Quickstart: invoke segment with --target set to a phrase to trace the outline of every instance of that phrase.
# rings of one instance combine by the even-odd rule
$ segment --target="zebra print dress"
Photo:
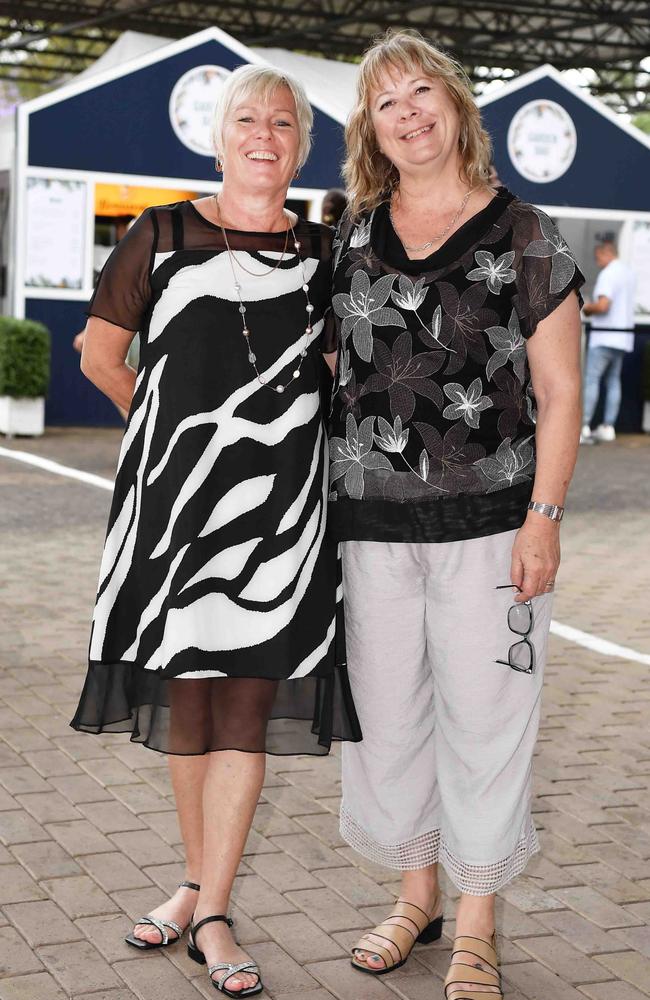
[[[272,273],[254,277],[237,268],[258,371],[273,384],[290,382],[305,350],[299,374],[281,395],[259,382],[249,361],[233,276],[220,228],[207,221],[189,201],[147,210],[118,245],[104,268],[87,313],[141,334],[139,373],[120,454],[92,626],[88,672],[72,727],[87,732],[131,732],[131,739],[166,753],[197,754],[220,749],[290,753],[327,753],[332,739],[361,739],[345,668],[339,564],[335,545],[326,534],[327,452],[320,397],[331,275],[331,229],[301,220],[295,228],[312,304],[312,333],[307,337],[302,271],[293,247],[283,256],[285,233],[227,233],[235,258],[251,271]]]

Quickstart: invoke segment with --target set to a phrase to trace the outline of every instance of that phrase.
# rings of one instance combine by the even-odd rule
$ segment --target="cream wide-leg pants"
[[[515,530],[475,539],[443,543],[400,543],[353,541],[343,543],[343,573],[349,678],[363,734],[362,743],[343,743],[343,793],[340,830],[345,840],[367,858],[391,868],[413,870],[440,861],[459,891],[482,896],[495,892],[520,872],[539,845],[531,814],[532,758],[536,740],[552,599],[552,594],[532,599],[533,627],[530,637],[537,660],[533,674],[519,673],[496,660],[508,661],[508,649],[521,638],[508,628],[508,608],[514,603],[515,589],[495,589],[510,582],[511,554]]]

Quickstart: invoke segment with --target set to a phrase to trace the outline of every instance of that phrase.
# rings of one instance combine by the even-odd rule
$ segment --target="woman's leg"
[[[194,918],[195,923],[208,915],[227,914],[233,885],[264,780],[265,768],[265,755],[261,753],[248,753],[237,751],[221,751],[211,754],[204,789],[204,840],[205,860],[198,903]],[[209,965],[222,962],[237,964],[251,959],[235,942],[232,933],[225,923],[212,923],[202,928],[197,936],[197,947],[205,953]],[[226,981],[227,989],[234,990],[255,986],[258,976],[239,972]],[[215,974],[215,980],[224,974]]]
[[[207,756],[169,756],[168,760],[185,854],[185,870],[184,879],[199,884],[201,880],[203,833],[203,813],[202,809],[203,787],[208,761]],[[171,920],[184,927],[188,924],[197,903],[197,891],[180,887],[169,901],[152,911],[151,915],[160,919]],[[138,924],[133,932],[136,937],[154,943],[160,942],[160,933],[153,925]],[[170,938],[174,938],[174,932],[170,931]]]
[[[622,396],[622,370],[625,352],[621,350],[609,348],[610,363],[605,375],[605,398],[603,422],[606,426],[614,427],[618,418]]]
[[[583,386],[583,425],[589,425],[593,418],[599,398],[601,379],[608,366],[609,360],[606,353],[607,349],[599,346],[588,348],[587,353]]]
[[[185,855],[185,880],[200,884],[203,848],[203,786],[208,763],[207,755],[188,753],[199,745],[209,747],[212,727],[209,696],[211,680],[180,679],[168,681],[168,692],[170,701],[168,743],[170,751],[168,761]],[[166,920],[172,920],[184,928],[189,922],[198,900],[197,891],[180,887],[169,900],[151,912],[152,916]],[[160,942],[160,934],[154,926],[139,923],[134,930],[135,937],[154,943]],[[175,937],[174,932],[170,930],[170,938]]]
[[[433,743],[433,681],[426,661],[424,587],[423,570],[414,554],[417,546],[371,542],[351,542],[343,545],[343,562],[348,664],[350,682],[364,737],[362,743],[343,745],[343,774],[342,835],[354,847],[374,861],[402,871],[401,899],[414,904],[432,916],[438,916],[440,906],[432,913],[438,896],[435,766]],[[379,970],[388,963],[381,956],[364,950],[356,951],[354,960]],[[372,931],[369,939],[390,952],[395,962],[399,960],[398,950],[384,939],[373,938]],[[413,932],[413,924],[404,917],[396,921]]]
[[[516,531],[429,547],[427,638],[434,669],[436,700],[436,755],[441,802],[441,860],[448,874],[462,894],[457,911],[456,934],[489,940],[494,930],[495,892],[521,872],[538,846],[530,811],[532,760],[536,740],[552,599],[552,594],[532,599],[533,627],[529,637],[535,655],[533,673],[518,672],[508,665],[510,647],[522,639],[508,627],[508,612],[514,601],[514,588],[496,589],[509,584],[512,547]],[[459,954],[454,960],[472,965],[478,959]]]
[[[264,753],[223,749],[209,755],[203,790],[203,861],[200,892],[194,916],[195,923],[208,915],[227,914],[233,884],[249,832],[264,780],[266,758]],[[266,727],[277,689],[275,681],[231,678],[216,681],[213,690],[213,715],[219,719],[219,730],[226,744],[236,745],[245,731],[250,746],[264,746]],[[232,932],[224,922],[207,924],[198,932],[196,946],[205,953],[208,965],[225,962],[235,964],[250,960],[249,956],[235,943]],[[259,979],[255,974],[237,973],[226,981],[227,988],[233,991],[255,986]],[[222,976],[222,972],[214,975],[216,981]]]

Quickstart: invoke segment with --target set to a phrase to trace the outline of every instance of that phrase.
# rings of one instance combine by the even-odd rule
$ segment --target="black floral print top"
[[[392,227],[386,202],[355,223],[344,216],[335,243],[333,305],[339,353],[332,399],[330,449],[330,528],[339,540],[417,541],[438,542],[484,536],[522,526],[535,474],[535,403],[525,343],[540,322],[585,281],[569,248],[549,217],[501,187],[492,201],[452,235],[441,248],[424,260],[410,260]]]

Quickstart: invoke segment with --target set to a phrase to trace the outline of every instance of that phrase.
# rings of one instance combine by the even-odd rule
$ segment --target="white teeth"
[[[410,139],[430,130],[433,126],[424,126],[424,127],[409,133],[405,137],[406,139]]]
[[[254,151],[246,154],[247,158],[251,159],[262,160],[275,161],[279,158],[275,154],[269,151]]]

